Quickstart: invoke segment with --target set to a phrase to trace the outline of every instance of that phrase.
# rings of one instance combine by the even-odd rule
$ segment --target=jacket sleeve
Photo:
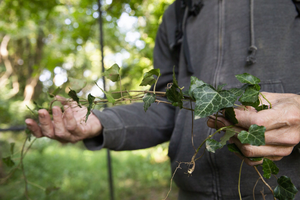
[[[173,131],[175,114],[175,108],[167,104],[152,104],[146,112],[144,110],[143,103],[135,103],[128,105],[117,106],[105,109],[101,112],[95,109],[93,112],[99,119],[103,127],[103,133],[94,138],[84,140],[84,143],[87,148],[91,150],[98,150],[102,148],[108,148],[114,150],[131,150],[151,147],[169,140]],[[171,30],[167,18],[174,19],[174,9],[169,7],[165,13],[157,34],[154,50],[154,68],[159,68],[161,72],[161,76],[158,81],[156,91],[164,91],[168,83],[172,82],[173,65],[174,67],[175,63],[174,55],[170,47],[168,39]]]

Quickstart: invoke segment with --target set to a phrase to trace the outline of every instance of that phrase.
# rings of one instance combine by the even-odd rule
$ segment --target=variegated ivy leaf
[[[260,83],[260,79],[252,75],[247,73],[243,73],[243,74],[236,75],[235,77],[242,83],[249,84],[253,85],[258,84]]]
[[[248,86],[247,88],[239,100],[242,103],[246,102],[247,103],[254,103],[258,101],[259,100],[258,95],[259,97],[259,90],[254,86]]]
[[[246,144],[244,143],[250,144],[256,146],[265,145],[265,132],[266,128],[264,126],[260,126],[253,124],[255,125],[251,125],[248,131],[249,132],[242,130],[238,135],[238,139],[242,142],[240,143]]]
[[[194,89],[195,89],[207,83],[202,82],[204,81],[198,79],[197,77],[191,76],[190,83],[189,92],[189,96],[193,97],[193,93]]]
[[[236,118],[235,112],[233,107],[228,107],[230,108],[225,108],[225,118],[229,120],[232,124],[237,124],[238,122],[238,120]]]
[[[278,186],[274,189],[274,195],[277,199],[282,200],[293,200],[298,191],[294,184],[292,183],[290,178],[286,176],[281,176],[281,177],[277,179]]]
[[[151,106],[151,104],[155,102],[156,96],[155,94],[146,93],[143,98],[144,106],[144,110],[146,113],[147,109]]]
[[[158,77],[162,74],[160,74],[160,69],[153,69],[149,71],[144,74],[143,79],[140,85],[141,86],[145,86],[150,85],[150,86],[154,84],[156,81],[156,77],[155,79],[154,75]]]
[[[263,159],[263,163],[262,165],[264,174],[263,175],[264,177],[269,179],[270,177],[271,179],[271,175],[274,174],[274,175],[278,174],[279,170],[278,168],[272,160],[265,158]]]
[[[230,128],[227,128],[225,133],[220,139],[220,143],[223,145],[225,145],[229,139],[235,135],[235,133],[234,129]]]
[[[206,149],[210,152],[215,153],[216,150],[222,148],[223,146],[221,143],[213,139],[210,139],[206,140]]]
[[[104,76],[114,82],[119,81],[120,79],[120,73],[119,75],[120,67],[116,64],[113,65],[113,66],[106,70],[105,71],[103,74],[103,76]]]
[[[236,101],[236,96],[231,93],[230,91],[224,90],[220,92],[217,92],[212,86],[208,85],[203,85],[199,87],[198,87],[193,90],[193,95],[196,100],[195,109],[194,108],[195,115],[195,119],[206,117],[220,110],[221,109],[233,106],[235,101]]]

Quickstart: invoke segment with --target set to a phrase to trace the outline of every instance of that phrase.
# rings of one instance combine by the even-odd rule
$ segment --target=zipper
[[[223,62],[223,52],[224,32],[224,28],[225,19],[224,15],[225,5],[225,0],[218,0],[218,34],[218,39],[217,54],[217,58],[214,76],[213,82],[214,88],[218,86],[220,81],[219,80],[220,70],[222,66]],[[212,168],[213,174],[213,190],[215,195],[214,199],[217,200],[221,200],[222,196],[220,188],[220,180],[219,171],[217,166],[217,162],[216,158],[214,154],[209,154],[209,161]]]
[[[219,83],[219,72],[222,65],[223,59],[223,43],[224,25],[224,20],[225,22],[224,15],[224,8],[225,0],[218,0],[219,9],[219,13],[218,35],[218,43],[217,58],[217,62],[214,77],[214,82],[213,80],[214,87],[217,87]]]

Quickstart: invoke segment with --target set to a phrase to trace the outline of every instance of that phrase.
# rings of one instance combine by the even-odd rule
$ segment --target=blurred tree
[[[47,92],[67,82],[67,77],[86,78],[91,85],[86,89],[91,90],[94,81],[98,81],[100,76],[100,55],[99,48],[98,5],[96,0],[58,0],[54,1],[32,0],[1,0],[0,5],[1,20],[0,28],[0,124],[17,124],[23,122],[22,115],[16,115],[25,109],[27,104],[34,100],[47,98]],[[122,77],[131,76],[122,82],[126,90],[137,86],[143,73],[152,67],[152,52],[157,29],[164,11],[172,0],[150,0],[146,1],[138,0],[107,0],[100,2],[103,6],[104,48],[105,66],[109,67],[116,62],[122,66]]]

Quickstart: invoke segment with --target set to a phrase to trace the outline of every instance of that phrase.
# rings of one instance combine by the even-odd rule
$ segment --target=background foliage
[[[59,86],[69,86],[68,77],[88,80],[88,86],[80,95],[84,96],[91,91],[94,96],[102,96],[101,92],[94,85],[94,81],[102,86],[101,71],[101,57],[99,43],[99,21],[98,2],[94,0],[56,0],[52,1],[38,0],[1,0],[0,5],[1,16],[0,28],[0,128],[23,125],[28,112],[26,105],[32,106],[34,100],[40,104],[48,99],[47,92],[52,91]],[[157,29],[160,23],[164,11],[173,0],[150,0],[146,1],[138,0],[101,0],[103,15],[104,59],[106,68],[117,62],[122,67],[122,84],[127,89],[133,89],[140,83],[143,73],[152,68],[152,53]],[[71,174],[76,174],[75,170],[81,168],[77,164],[86,166],[82,171],[89,171],[94,168],[101,169],[105,167],[87,161],[79,163],[84,159],[94,156],[103,161],[103,156],[85,151],[80,145],[66,146],[60,146],[55,142],[46,142],[42,140],[37,140],[35,149],[29,152],[25,161],[29,171],[32,181],[43,180],[40,184],[50,182],[46,177],[56,177],[52,174],[58,172],[57,180],[61,185],[65,176]],[[0,154],[5,155],[5,148],[10,142],[15,142],[17,146],[23,137],[18,134],[0,132]],[[14,191],[22,186],[16,186],[17,182],[21,185],[22,180],[14,179],[15,183],[0,190],[0,196],[5,191]],[[103,192],[101,188],[96,188],[85,181],[83,188],[89,187],[92,193],[98,194]],[[113,161],[122,163],[124,158],[129,158],[127,153],[131,156],[132,152],[123,152],[126,156],[116,154],[117,159]],[[66,191],[77,191],[74,177],[69,187],[64,187]],[[141,164],[149,163],[152,169],[153,162],[148,162],[152,154],[148,154]],[[168,161],[164,160],[165,165],[161,172],[169,174]],[[117,89],[118,86],[109,81],[106,89]],[[132,166],[134,161],[123,162],[132,164],[128,167],[135,172],[139,166]],[[141,189],[147,183],[141,181],[140,185]],[[78,172],[77,176],[84,176],[84,172]],[[114,172],[119,170],[116,162]],[[68,158],[74,161],[62,162]],[[164,189],[169,188],[164,181]],[[49,162],[57,167],[50,167]],[[158,177],[165,179],[165,175]],[[0,173],[5,173],[8,168]],[[59,169],[62,165],[65,169]],[[119,167],[123,170],[127,167]]]

